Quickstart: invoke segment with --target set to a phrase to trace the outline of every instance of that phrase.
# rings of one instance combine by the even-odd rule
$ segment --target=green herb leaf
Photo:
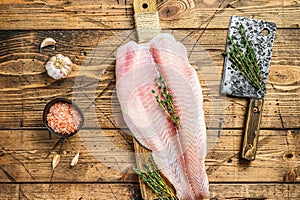
[[[229,37],[229,42],[232,46],[233,47],[229,49],[229,53],[224,53],[225,56],[228,56],[229,60],[231,61],[232,65],[235,69],[239,70],[242,75],[248,80],[251,85],[257,89],[262,90],[260,91],[265,92],[265,87],[263,84],[263,75],[260,67],[259,67],[255,52],[251,44],[248,40],[245,33],[243,25],[240,25],[239,30],[240,35],[241,33],[241,40],[239,44],[235,43],[233,37],[234,36]]]
[[[172,190],[166,183],[160,174],[160,172],[157,167],[154,161],[152,156],[150,156],[148,161],[146,162],[145,163],[143,169],[135,168],[134,169],[140,178],[155,192],[158,197],[159,200],[179,200],[175,195]]]
[[[159,95],[156,95],[155,97],[158,104],[163,110],[171,121],[175,124],[176,127],[180,127],[180,119],[176,110],[175,109],[174,100],[174,96],[171,95],[169,91],[169,88],[164,78],[160,75],[159,78],[156,78],[154,79],[159,91]]]

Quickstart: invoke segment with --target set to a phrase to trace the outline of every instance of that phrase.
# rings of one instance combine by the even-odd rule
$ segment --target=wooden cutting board
[[[135,25],[138,39],[138,43],[143,43],[148,42],[154,37],[161,32],[159,21],[158,13],[157,11],[156,0],[135,0],[133,1]],[[135,138],[134,141],[134,146],[136,158],[137,168],[143,169],[144,163],[148,160],[151,153],[148,149],[144,148]],[[148,200],[153,200],[158,198],[153,191],[147,185],[143,183],[140,178],[140,186],[141,192],[143,199]]]

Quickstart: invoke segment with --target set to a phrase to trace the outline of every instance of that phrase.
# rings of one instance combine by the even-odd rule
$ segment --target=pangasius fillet
[[[116,85],[117,93],[124,119],[128,127],[134,136],[142,145],[151,150],[155,162],[160,170],[175,188],[177,197],[182,200],[186,200],[201,199],[209,196],[208,180],[204,164],[206,153],[206,129],[203,110],[203,98],[200,84],[195,69],[190,65],[186,49],[181,43],[177,42],[173,36],[169,34],[160,34],[154,38],[148,43],[138,44],[132,41],[120,47],[117,52],[116,71]],[[167,84],[168,92],[172,95],[176,116],[180,119],[180,124],[176,124],[170,117],[166,111],[158,103],[156,97],[161,92],[157,82],[163,80]]]

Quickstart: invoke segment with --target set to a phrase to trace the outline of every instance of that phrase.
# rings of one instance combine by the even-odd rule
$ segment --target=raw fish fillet
[[[152,155],[156,164],[160,170],[175,188],[177,197],[182,200],[202,199],[209,196],[209,185],[204,163],[206,154],[206,129],[203,110],[203,98],[201,89],[196,72],[189,62],[185,47],[180,43],[170,34],[160,34],[148,43],[138,44],[132,41],[120,47],[117,52],[116,73],[116,83],[117,94],[121,107],[124,119],[127,125],[134,136],[141,144],[152,151]],[[171,93],[174,97],[175,104],[175,108],[180,118],[180,127],[176,126],[167,116],[163,110],[158,104],[152,91],[159,93],[158,87],[154,79],[161,77],[165,79]]]

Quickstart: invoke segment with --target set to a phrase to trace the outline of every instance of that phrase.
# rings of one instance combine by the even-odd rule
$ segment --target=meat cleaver
[[[235,16],[231,16],[228,32],[228,37],[226,47],[226,54],[224,64],[222,81],[221,86],[221,93],[237,97],[245,97],[250,98],[245,125],[245,130],[241,154],[241,159],[254,160],[256,155],[260,125],[262,115],[264,98],[265,94],[264,90],[258,89],[254,86],[250,82],[233,63],[229,58],[230,49],[233,49],[232,41],[238,45],[243,38],[239,28],[243,25],[244,34],[254,51],[258,65],[262,73],[261,78],[262,87],[265,89],[268,77],[273,44],[276,31],[276,25],[275,23]],[[229,38],[232,38],[231,42]]]

